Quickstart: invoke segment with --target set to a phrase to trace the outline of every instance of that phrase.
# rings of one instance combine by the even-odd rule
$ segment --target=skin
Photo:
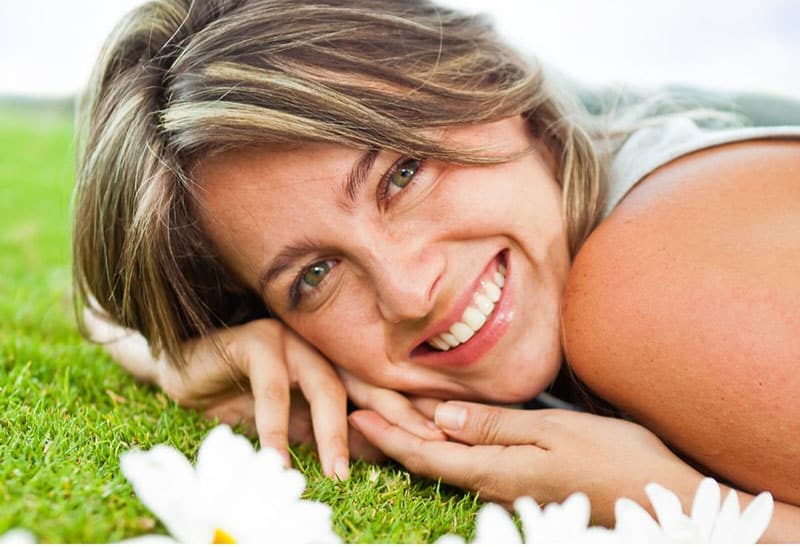
[[[584,244],[570,273],[552,161],[516,118],[494,124],[450,131],[444,137],[468,144],[496,142],[500,153],[531,149],[514,163],[480,167],[425,165],[418,188],[405,188],[387,210],[374,200],[381,175],[398,157],[378,157],[362,194],[350,212],[340,208],[342,182],[360,152],[330,144],[289,149],[255,149],[219,154],[198,168],[196,175],[206,193],[202,204],[206,229],[239,279],[257,289],[259,273],[282,244],[299,236],[316,240],[316,248],[296,268],[322,258],[336,260],[329,282],[318,298],[295,309],[288,304],[286,279],[267,288],[263,296],[298,340],[311,344],[339,368],[345,390],[364,410],[351,415],[349,424],[368,442],[417,473],[448,481],[506,503],[525,493],[541,502],[560,501],[577,489],[589,493],[597,523],[613,523],[613,500],[622,494],[646,504],[642,494],[646,482],[657,481],[679,493],[686,511],[701,475],[671,452],[675,450],[752,493],[769,488],[779,501],[766,540],[800,539],[795,493],[798,445],[790,433],[798,420],[794,369],[798,360],[796,311],[800,287],[793,259],[800,247],[797,143],[745,143],[714,148],[677,160],[644,179]],[[407,353],[422,332],[448,309],[460,287],[500,249],[508,248],[518,281],[516,316],[505,338],[468,368],[444,369],[416,363]],[[511,411],[463,402],[440,403],[437,399],[524,400],[548,385],[561,361],[561,330],[567,355],[581,378],[594,390],[659,435],[634,423],[563,411]],[[256,408],[282,409],[274,422],[260,428],[285,439],[290,385],[308,385],[303,361],[283,352],[262,365],[271,371],[253,392]],[[312,407],[338,404],[311,389],[302,390]],[[219,382],[219,362],[198,367]],[[334,437],[342,437],[343,425],[327,423]],[[250,364],[257,352],[251,348],[238,358]],[[285,390],[274,390],[274,379],[288,377]],[[721,309],[746,309],[754,315],[720,313]],[[593,454],[590,466],[581,458],[569,464],[576,454]],[[428,397],[410,401],[391,390]],[[202,373],[191,388],[206,392]],[[169,390],[175,397],[185,396],[187,385]],[[465,413],[455,428],[453,405]],[[274,352],[273,344],[261,344],[260,353]],[[326,451],[342,455],[342,442]],[[436,423],[433,432],[419,416]]]
[[[332,144],[314,144],[285,150],[251,149],[223,153],[203,163],[194,174],[203,190],[201,209],[209,236],[238,277],[248,286],[260,292],[281,320],[339,367],[370,384],[420,396],[508,402],[526,400],[543,390],[553,380],[562,360],[559,336],[559,302],[570,264],[560,209],[560,191],[553,172],[521,117],[475,127],[450,130],[443,138],[469,147],[492,142],[499,155],[530,149],[517,160],[489,166],[455,166],[427,160],[408,186],[393,189],[391,202],[380,203],[381,177],[401,158],[396,154],[381,152],[369,172],[364,187],[352,207],[342,207],[345,176],[364,152]],[[433,326],[451,314],[456,302],[499,252],[507,250],[513,290],[513,317],[505,334],[490,350],[466,366],[435,366],[421,363],[410,354]],[[313,241],[312,248],[293,265],[291,271],[261,291],[259,275],[282,247],[296,241]],[[322,259],[334,259],[330,272],[313,294],[294,308],[289,302],[289,288],[303,268]]]
[[[587,385],[657,434],[630,422],[557,410],[515,411],[452,401],[436,408],[435,420],[453,442],[421,440],[388,423],[374,412],[360,411],[349,418],[370,441],[417,473],[446,480],[507,504],[521,494],[533,494],[539,502],[563,500],[570,491],[586,491],[592,500],[593,518],[601,524],[613,525],[613,499],[628,496],[647,507],[641,488],[648,482],[660,482],[677,492],[687,513],[701,475],[674,455],[662,440],[721,478],[738,486],[742,507],[752,499],[748,492],[772,491],[776,501],[772,520],[762,542],[796,542],[800,536],[797,460],[800,444],[794,432],[800,417],[797,374],[800,291],[796,257],[800,254],[800,143],[790,142],[746,142],[714,148],[681,158],[647,177],[591,236],[576,258],[564,295],[564,340],[570,362]]]
[[[732,144],[685,156],[647,177],[593,234],[576,258],[564,300],[565,347],[575,371],[599,394],[710,471],[752,491],[768,490],[780,499],[800,506],[800,443],[795,432],[800,419],[800,378],[797,373],[800,358],[800,267],[800,145],[797,141],[775,142],[762,141]]]

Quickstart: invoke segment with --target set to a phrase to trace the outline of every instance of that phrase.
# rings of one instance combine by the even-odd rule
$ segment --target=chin
[[[559,353],[559,359],[543,359],[547,362],[546,369],[542,367],[541,362],[535,363],[524,363],[508,373],[505,377],[495,382],[487,382],[493,386],[490,393],[486,393],[487,401],[504,404],[524,403],[531,400],[544,391],[553,383],[560,369],[561,361]]]

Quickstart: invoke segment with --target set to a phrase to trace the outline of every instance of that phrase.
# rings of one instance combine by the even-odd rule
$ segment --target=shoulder
[[[770,446],[777,429],[800,419],[800,376],[796,372],[800,357],[800,219],[800,141],[749,141],[709,149],[683,157],[660,168],[643,180],[590,236],[575,259],[564,295],[562,320],[564,349],[572,368],[594,391],[703,463],[703,452],[723,449],[707,439],[720,439],[723,432],[752,446]]]
[[[714,293],[714,287],[743,290],[737,295],[743,299],[759,296],[753,292],[759,284],[750,276],[759,271],[765,276],[764,283],[777,283],[784,274],[799,280],[797,258],[800,254],[800,140],[794,141],[751,141],[726,145],[691,154],[669,163],[646,177],[597,228],[589,237],[574,260],[565,292],[565,319],[591,311],[591,317],[609,316],[639,305],[643,312],[666,298],[668,305],[664,312],[678,313],[682,304],[695,309],[704,302],[703,294]],[[680,294],[691,295],[693,300],[676,299]],[[785,288],[790,289],[797,283],[789,283]]]

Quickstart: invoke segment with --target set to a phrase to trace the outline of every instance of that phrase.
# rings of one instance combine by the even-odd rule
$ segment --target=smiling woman
[[[331,144],[313,144],[287,149],[260,147],[221,153],[197,164],[193,178],[199,188],[198,209],[206,235],[234,276],[263,298],[274,315],[333,361],[369,383],[419,395],[514,402],[533,398],[551,383],[562,362],[559,339],[559,301],[570,260],[560,210],[560,194],[554,172],[548,168],[521,116],[495,122],[449,130],[441,138],[450,147],[474,148],[487,142],[499,157],[518,155],[517,159],[489,165],[458,165],[432,159],[421,161],[388,151],[363,154],[354,148]],[[327,328],[331,325],[349,325],[347,330]],[[502,280],[503,290],[494,282],[496,274]]]
[[[750,491],[769,489],[779,501],[768,539],[800,539],[796,459],[800,446],[791,433],[800,417],[797,376],[800,287],[794,260],[800,250],[799,127],[718,128],[732,117],[713,115],[715,129],[699,127],[693,112],[646,118],[647,102],[592,119],[540,72],[503,44],[483,21],[420,1],[366,3],[342,0],[301,4],[282,0],[192,2],[161,0],[146,4],[125,18],[104,48],[84,104],[76,202],[75,281],[80,303],[98,302],[87,315],[90,332],[115,324],[143,335],[145,341],[103,340],[122,365],[160,384],[173,399],[231,421],[254,423],[261,442],[286,450],[287,441],[316,441],[325,474],[347,478],[349,456],[391,455],[412,470],[509,502],[521,495],[560,502],[573,490],[587,491],[598,523],[613,521],[613,500],[622,495],[641,500],[645,483],[659,481],[689,499],[701,477],[693,465]],[[561,409],[509,410],[465,401],[524,403],[551,389],[574,400],[555,404],[599,409],[600,398],[623,420]],[[346,412],[348,398],[361,409],[348,417]]]

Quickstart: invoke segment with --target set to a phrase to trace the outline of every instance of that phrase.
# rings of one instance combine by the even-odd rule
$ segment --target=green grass
[[[97,348],[83,341],[75,330],[70,297],[69,210],[73,168],[72,122],[69,115],[57,109],[27,107],[22,109],[0,105],[0,346],[0,498],[0,535],[17,526],[31,530],[40,542],[113,542],[147,533],[161,533],[164,529],[135,497],[119,469],[119,455],[133,446],[147,448],[158,443],[168,443],[192,457],[212,424],[197,413],[179,408],[157,390],[136,383],[118,368]],[[473,496],[413,477],[395,465],[379,466],[377,476],[369,463],[355,463],[351,480],[339,484],[323,477],[313,451],[297,448],[297,465],[308,477],[307,497],[328,503],[333,509],[336,532],[347,542],[431,542],[446,533],[471,534],[477,502]]]

